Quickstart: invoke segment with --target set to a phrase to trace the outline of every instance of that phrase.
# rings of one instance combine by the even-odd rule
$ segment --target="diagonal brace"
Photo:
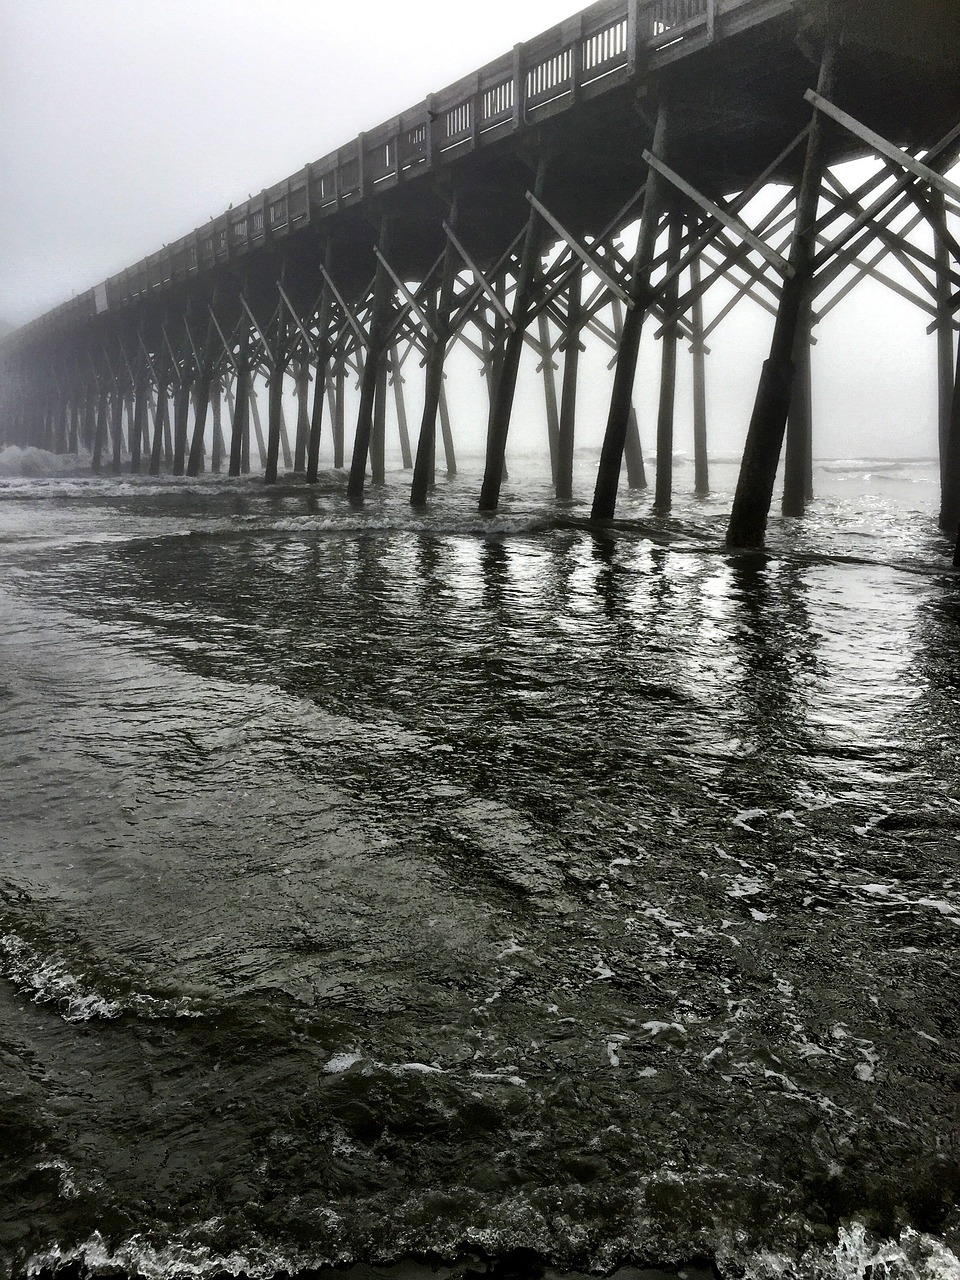
[[[708,214],[730,230],[766,259],[783,275],[789,278],[794,274],[794,270],[784,258],[760,239],[739,219],[729,213],[703,195],[649,151],[644,151],[643,156],[645,162],[656,170],[667,180]]]

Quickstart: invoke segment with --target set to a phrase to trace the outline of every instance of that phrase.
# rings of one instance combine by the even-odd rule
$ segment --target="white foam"
[[[3,963],[0,973],[37,1004],[56,1006],[60,1017],[66,1022],[75,1023],[97,1019],[110,1020],[129,1012],[148,1018],[181,1017],[202,1017],[202,1011],[190,997],[167,999],[135,991],[121,998],[112,998],[90,988],[85,979],[72,973],[61,961],[41,958],[32,947],[16,934],[0,934],[0,959]]]

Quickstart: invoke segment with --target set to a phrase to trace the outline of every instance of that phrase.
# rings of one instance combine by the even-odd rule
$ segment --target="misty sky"
[[[491,0],[465,6],[445,0],[335,0],[0,0],[0,320],[20,324],[193,229],[221,212],[423,98],[581,8],[575,0]],[[925,336],[926,316],[869,283],[825,321],[814,357],[822,453],[932,453],[935,447],[935,339]],[[769,319],[747,302],[715,336],[709,370],[716,448],[738,448],[769,334]],[[657,347],[648,335],[641,369],[655,369]],[[598,411],[607,390],[596,391]]]

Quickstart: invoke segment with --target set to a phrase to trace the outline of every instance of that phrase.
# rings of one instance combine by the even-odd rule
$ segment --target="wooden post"
[[[122,431],[123,395],[120,387],[115,385],[112,400],[112,420],[111,425],[113,449],[112,470],[113,474],[118,475],[122,473],[122,452],[123,440]]]
[[[450,320],[458,263],[453,242],[447,237],[441,281],[431,308],[429,319],[434,336],[426,334],[427,348],[423,408],[410,498],[411,506],[421,506],[426,503],[428,490],[433,486],[435,471],[437,413],[443,402],[444,363],[449,335]],[[455,210],[451,217],[451,225],[457,223]]]
[[[308,406],[309,386],[310,376],[308,363],[305,356],[296,369],[296,387],[298,407],[297,425],[295,438],[294,471],[299,473],[305,470],[310,430],[310,420]]]
[[[164,438],[168,430],[168,420],[167,387],[162,377],[157,387],[157,405],[154,424],[154,432],[151,451],[149,474],[155,476],[160,474],[161,461],[163,453]]]
[[[373,292],[371,324],[368,337],[369,347],[361,379],[360,404],[347,492],[350,499],[355,501],[362,500],[367,459],[370,449],[377,384],[392,295],[392,280],[382,258],[389,257],[390,243],[390,223],[387,217],[381,219],[380,250],[382,257],[378,258]]]
[[[538,318],[538,325],[541,350],[541,366],[543,378],[548,440],[552,480],[555,488],[558,482],[558,445],[560,429],[560,421],[555,376],[556,365],[551,354],[552,339],[550,335],[549,324],[545,311],[540,311]]]
[[[691,312],[693,335],[690,350],[692,354],[694,462],[695,476],[695,495],[699,497],[709,496],[709,469],[707,447],[707,437],[705,348],[702,297],[700,290],[701,282],[700,257],[697,253],[690,262],[690,282],[693,301]]]
[[[69,433],[68,452],[74,455],[79,454],[79,445],[81,412],[80,393],[77,389],[71,400],[70,424]]]
[[[446,468],[447,479],[455,478],[457,474],[457,467],[445,382],[441,382],[439,398],[439,413]]]
[[[649,168],[641,224],[633,267],[630,293],[633,304],[625,316],[618,351],[615,375],[592,507],[592,519],[609,519],[613,517],[632,401],[632,395],[643,325],[650,298],[650,279],[660,217],[664,203],[665,181],[657,169]],[[651,152],[662,160],[666,156],[668,132],[668,111],[666,103],[660,103]]]
[[[385,482],[385,438],[387,379],[387,352],[383,349],[374,361],[372,353],[370,359],[376,366],[375,398],[370,453],[372,484],[382,487]]]
[[[557,465],[555,477],[557,499],[561,501],[571,501],[573,496],[573,468],[577,393],[582,320],[582,270],[577,270],[572,276],[568,287],[567,316],[562,387],[557,446]]]
[[[796,219],[789,260],[793,273],[784,282],[769,356],[763,367],[747,437],[726,540],[729,547],[762,548],[792,392],[794,347],[802,305],[809,288],[815,245],[817,207],[825,156],[823,115],[815,108],[807,139],[805,162],[797,202]],[[818,92],[829,99],[833,88],[837,52],[835,39],[831,37],[824,50],[818,81]]]
[[[794,356],[794,382],[787,422],[784,485],[781,509],[784,516],[802,517],[805,509],[809,463],[812,437],[811,392],[811,300],[808,296],[803,302],[798,323]]]
[[[190,383],[185,377],[178,387],[175,398],[174,419],[174,444],[172,473],[176,476],[182,476],[185,470],[186,452],[188,428],[188,415],[190,403]]]
[[[403,470],[412,470],[413,464],[408,428],[405,400],[403,389],[403,378],[400,365],[398,348],[394,344],[391,355],[392,381],[393,385]]]
[[[942,491],[940,517],[940,527],[952,533],[960,524],[960,344],[958,346],[954,382],[951,403],[951,415],[947,436],[942,475]],[[960,558],[960,539],[958,539],[957,554]],[[960,565],[960,559],[956,559],[954,563]]]
[[[954,390],[955,386],[953,352],[953,310],[951,303],[950,251],[947,242],[947,227],[945,197],[941,191],[930,189],[929,196],[933,210],[932,220],[934,236],[936,272],[936,291],[938,312],[936,325],[938,358],[938,437],[941,484],[941,527],[951,531],[956,527],[957,519],[949,509],[952,504],[947,500],[946,490],[950,482],[948,475]]]
[[[220,380],[216,377],[211,384],[212,432],[211,453],[211,469],[214,474],[219,474],[222,469],[222,461],[224,450],[224,442],[222,432],[221,414],[222,410],[222,389]]]
[[[95,386],[90,386],[87,391],[84,404],[83,425],[83,441],[84,447],[93,451],[95,445],[96,429],[97,394]]]
[[[504,457],[524,337],[532,296],[535,273],[539,262],[543,232],[540,214],[532,206],[529,214],[515,290],[512,318],[515,325],[507,334],[488,430],[485,471],[479,505],[481,510],[492,511],[497,508],[504,469]],[[546,157],[539,160],[533,195],[540,201],[543,197],[547,166]]]
[[[290,472],[293,468],[293,455],[288,434],[283,403],[283,384],[281,379],[280,408],[280,446],[285,470]]]
[[[260,414],[259,401],[254,380],[252,377],[249,392],[249,402],[256,441],[260,466],[265,470],[267,462],[267,450],[264,439]],[[249,471],[249,460],[244,470]],[[247,437],[249,447],[249,431]]]
[[[211,392],[212,376],[208,370],[200,374],[196,386],[194,406],[195,414],[194,430],[188,459],[187,474],[192,477],[199,475],[203,467],[205,427]]]
[[[306,477],[307,483],[314,484],[318,482],[319,460],[325,391],[329,385],[327,368],[330,352],[329,326],[333,299],[329,284],[325,275],[320,304],[318,328],[319,332],[318,345],[315,355],[314,394],[310,417]],[[332,242],[328,239],[325,252],[325,269],[328,276],[332,263]],[[331,411],[331,421],[336,415]]]
[[[342,358],[338,362],[335,377],[331,382],[334,396],[333,419],[334,465],[335,469],[342,469],[345,464],[345,370]]]
[[[93,448],[92,469],[97,475],[101,469],[102,452],[107,429],[108,394],[104,389],[100,394],[97,408],[96,431]]]
[[[248,451],[250,386],[251,374],[243,361],[238,368],[236,376],[236,393],[232,419],[229,476],[234,477],[241,475],[248,467],[244,468],[244,454]]]
[[[657,462],[654,510],[661,514],[669,513],[672,503],[672,486],[678,328],[676,321],[667,321],[661,340],[662,344],[657,434]],[[667,257],[667,272],[673,271],[679,261],[684,225],[675,211],[670,218]],[[671,317],[677,306],[679,273],[674,272],[670,277],[663,292],[664,310]]]
[[[268,431],[264,480],[266,484],[276,484],[278,469],[278,460],[281,441],[283,380],[284,376],[283,366],[278,357],[277,363],[272,367],[268,380]]]

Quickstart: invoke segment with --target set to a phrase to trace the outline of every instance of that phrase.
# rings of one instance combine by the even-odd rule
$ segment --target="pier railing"
[[[487,146],[526,124],[535,123],[625,82],[650,58],[690,37],[712,34],[716,13],[747,6],[755,0],[600,0],[596,4],[372,130],[186,236],[26,326],[26,331],[71,326],[105,310],[124,306],[159,289],[264,246],[273,238],[288,235],[324,215],[429,170],[451,163],[477,147]]]

